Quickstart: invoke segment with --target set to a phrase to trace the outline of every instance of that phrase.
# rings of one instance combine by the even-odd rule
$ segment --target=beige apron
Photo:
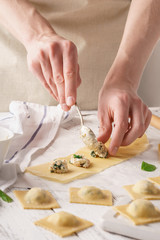
[[[44,0],[36,0],[31,1],[40,12],[51,24],[58,34],[74,42],[78,48],[80,69],[80,74],[82,79],[82,83],[78,90],[78,95],[77,100],[82,110],[83,109],[97,109],[98,94],[107,73],[116,55],[123,31],[130,4],[130,0]],[[41,84],[39,80],[28,71],[26,59],[26,52],[23,46],[2,27],[0,25],[0,107],[0,111],[4,111],[8,110],[9,103],[13,100],[17,100],[26,101],[49,105],[54,105],[58,103],[53,99],[45,88]]]

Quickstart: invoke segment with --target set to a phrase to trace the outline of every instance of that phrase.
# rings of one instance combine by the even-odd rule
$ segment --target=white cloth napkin
[[[70,121],[76,112],[75,107],[72,107],[69,112],[63,112],[60,105],[56,106],[47,106],[26,102],[14,101],[9,105],[10,112],[4,117],[0,118],[0,126],[4,126],[13,131],[15,135],[11,143],[6,157],[3,165],[0,171],[0,188],[3,190],[14,184],[17,179],[17,174],[24,171],[26,167],[30,164],[32,155],[37,151],[46,147],[49,143],[53,142],[56,137],[57,132],[61,125],[66,122]]]

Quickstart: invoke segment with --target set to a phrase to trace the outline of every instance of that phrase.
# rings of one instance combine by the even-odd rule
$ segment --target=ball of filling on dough
[[[102,142],[98,142],[95,135],[91,129],[85,126],[82,126],[80,134],[83,141],[88,148],[95,152],[95,156],[97,155],[98,157],[105,158],[108,156],[108,151],[106,147]]]
[[[108,150],[105,145],[101,142],[97,141],[97,142],[94,147],[94,151],[97,156],[101,158],[107,158],[108,154]]]
[[[101,199],[105,198],[105,196],[101,190],[100,189],[93,186],[86,186],[82,187],[78,192],[78,195],[82,198],[88,200],[94,200]]]
[[[133,191],[137,193],[144,194],[158,194],[160,192],[158,188],[153,183],[146,180],[140,180],[140,181],[136,183],[133,187]]]
[[[47,221],[54,224],[54,225],[68,227],[73,227],[78,225],[79,223],[78,219],[76,218],[77,217],[69,213],[65,212],[58,212],[60,213],[56,213],[48,217]]]
[[[67,161],[64,159],[60,160],[59,158],[59,160],[55,159],[56,160],[53,160],[50,166],[50,172],[53,173],[51,172],[58,173],[66,173],[68,172],[68,168]]]
[[[82,155],[78,155],[74,154],[71,156],[71,158],[69,162],[74,165],[78,167],[88,168],[90,165],[90,160],[86,158]]]
[[[138,199],[136,200],[135,200],[130,204],[129,205],[127,208],[127,212],[134,217],[152,217],[157,215],[157,212],[154,206],[150,201],[142,199]]]
[[[31,189],[26,193],[25,197],[25,201],[28,203],[36,204],[40,204],[45,203],[50,201],[50,197],[48,196],[46,191],[40,188],[36,188],[36,187]]]

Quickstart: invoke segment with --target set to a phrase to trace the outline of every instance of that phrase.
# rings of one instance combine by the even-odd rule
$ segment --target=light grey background
[[[160,41],[159,41],[156,46],[147,64],[143,73],[140,85],[138,92],[140,96],[146,104],[150,107],[155,107],[160,106]]]

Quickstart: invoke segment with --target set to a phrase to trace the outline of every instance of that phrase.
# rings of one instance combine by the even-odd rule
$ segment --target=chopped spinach
[[[94,151],[91,151],[90,155],[95,158],[97,157],[97,156]]]
[[[83,157],[80,155],[73,154],[73,157],[76,158],[81,159]]]
[[[108,152],[105,153],[107,154],[103,157],[98,156],[95,152],[96,151],[91,151],[90,155],[95,158],[97,157],[102,158],[107,158],[108,154]]]
[[[103,157],[106,158],[108,157],[108,152],[105,153],[107,154]]]

